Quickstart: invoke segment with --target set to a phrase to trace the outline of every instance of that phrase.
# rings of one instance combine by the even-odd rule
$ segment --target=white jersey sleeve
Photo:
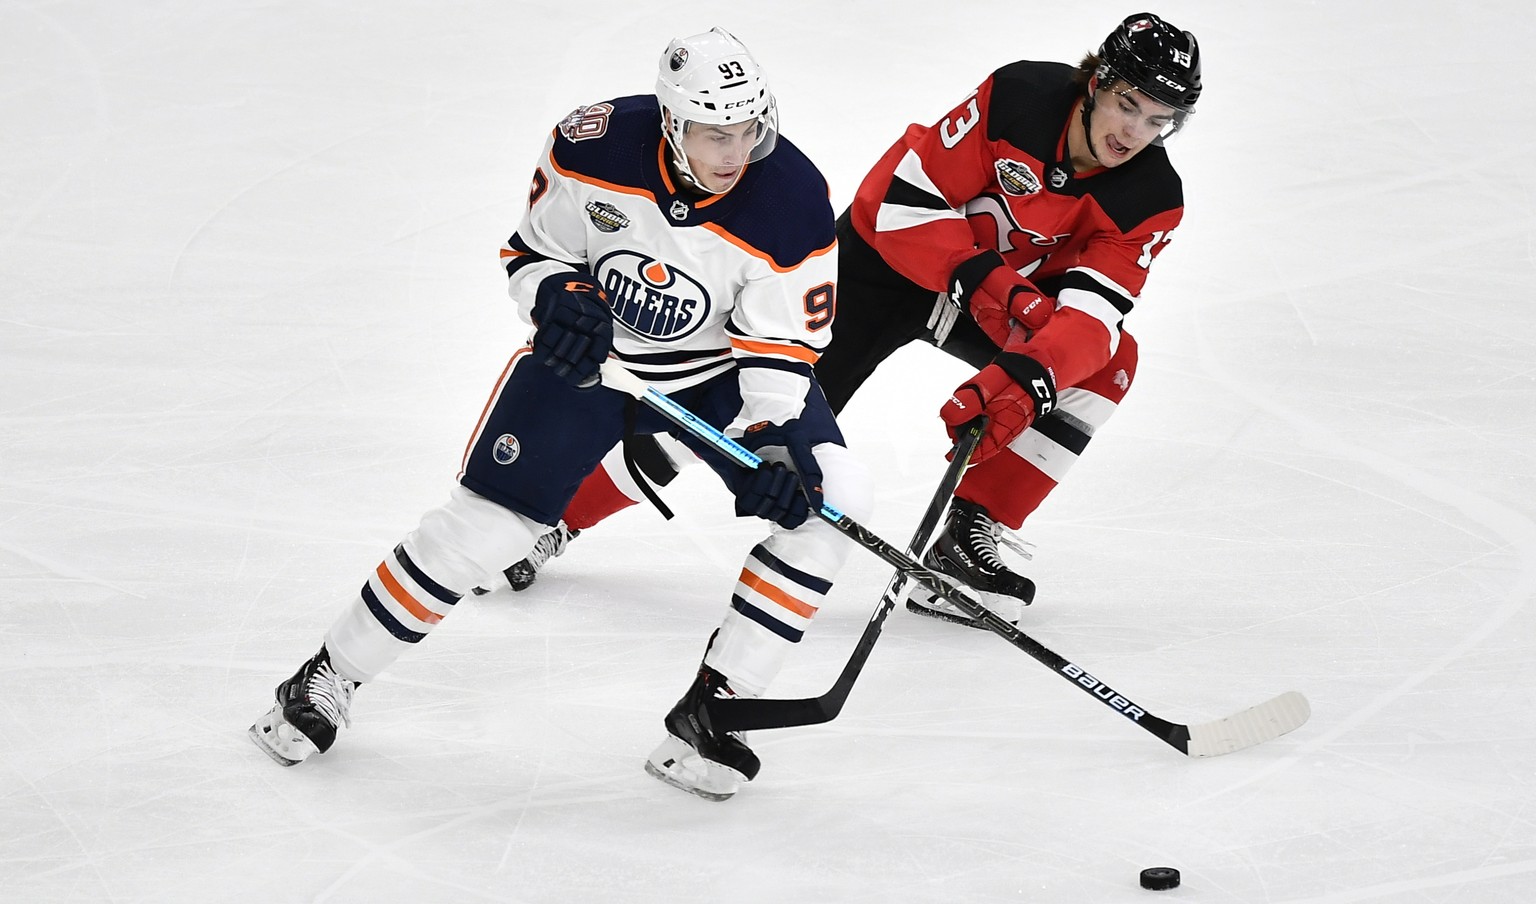
[[[508,293],[519,306],[520,315],[531,322],[531,312],[538,284],[545,278],[556,273],[587,269],[586,239],[580,214],[579,184],[557,175],[552,177],[549,163],[558,132],[552,132],[544,147],[542,158],[544,164],[537,169],[518,231],[504,243],[501,250],[502,263],[509,273]]]
[[[732,351],[739,368],[743,409],[726,432],[735,436],[749,425],[763,421],[780,424],[799,416],[809,389],[811,368],[831,337],[836,272],[835,243],[815,251],[794,267],[781,271],[764,262],[761,274],[743,285],[730,326]]]

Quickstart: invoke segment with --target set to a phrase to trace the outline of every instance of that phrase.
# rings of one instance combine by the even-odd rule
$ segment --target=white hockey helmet
[[[691,171],[682,142],[692,124],[723,126],[755,121],[755,143],[746,162],[755,162],[767,156],[777,143],[778,123],[776,104],[762,69],[741,41],[718,26],[708,32],[672,40],[659,61],[656,93],[663,118],[663,131],[672,150],[676,166],[689,183],[707,191]]]

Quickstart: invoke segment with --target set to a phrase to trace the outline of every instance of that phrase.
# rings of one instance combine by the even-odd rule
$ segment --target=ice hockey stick
[[[1182,753],[1195,757],[1210,757],[1229,753],[1272,740],[1304,724],[1311,714],[1308,702],[1300,692],[1290,691],[1227,717],[1195,726],[1163,720],[1082,668],[996,615],[962,589],[945,583],[934,573],[832,507],[824,504],[817,514],[847,536],[898,570],[898,577],[912,580],[952,603],[992,631],[1102,703]],[[761,459],[660,391],[631,374],[612,358],[601,365],[602,382],[607,386],[635,397],[702,441],[706,441],[744,467],[755,468],[761,464]]]

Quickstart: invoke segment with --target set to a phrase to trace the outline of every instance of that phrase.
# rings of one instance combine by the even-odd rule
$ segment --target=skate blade
[[[745,777],[738,771],[702,758],[684,742],[670,735],[646,761],[645,770],[648,774],[669,785],[707,800],[724,801],[732,797]]]
[[[909,598],[906,603],[906,609],[910,612],[923,616],[946,622],[980,630],[986,630],[985,625],[980,621],[964,614],[950,612],[937,608],[930,608],[929,606]]]
[[[666,784],[704,799],[712,801],[722,801],[727,800],[734,795],[735,791],[719,792],[711,791],[688,783],[670,774],[648,761],[645,764],[645,772]]]
[[[943,598],[919,586],[915,591],[907,596],[906,603],[907,610],[916,614],[980,630],[988,630],[986,625],[979,619],[971,617]],[[993,602],[996,595],[968,588],[989,611],[1011,625],[1017,625],[1021,617],[1021,608],[1017,601],[1005,597]],[[949,578],[942,576],[945,581],[954,584]]]
[[[289,767],[299,764],[316,751],[315,746],[285,722],[280,715],[280,706],[275,708],[249,727],[248,734],[253,743],[279,765]],[[284,736],[289,733],[298,734],[298,740],[285,740]],[[286,733],[281,730],[286,727],[290,730]]]

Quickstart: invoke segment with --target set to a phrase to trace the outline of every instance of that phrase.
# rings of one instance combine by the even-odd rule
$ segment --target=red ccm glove
[[[972,457],[972,464],[978,464],[999,452],[1026,430],[1035,419],[1053,410],[1056,404],[1055,379],[1050,370],[1029,356],[1016,352],[1002,352],[989,365],[958,387],[941,409],[940,416],[952,441],[956,440],[960,428],[984,413],[988,419],[987,429]]]
[[[1040,293],[1033,283],[1010,268],[998,252],[989,250],[973,256],[956,267],[949,282],[951,299],[954,304],[968,311],[989,338],[1001,348],[1007,343],[1013,320],[1029,331],[1040,330],[1056,311],[1054,301]]]

